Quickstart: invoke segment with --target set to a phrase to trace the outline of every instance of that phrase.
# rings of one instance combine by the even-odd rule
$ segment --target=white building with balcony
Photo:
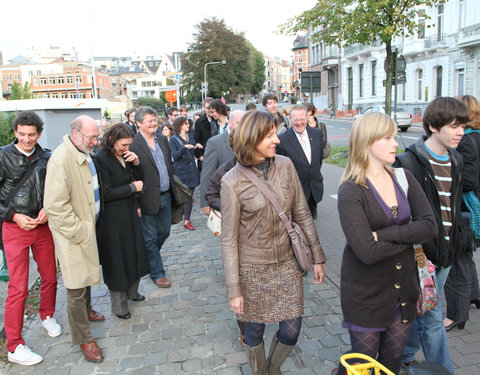
[[[453,96],[469,94],[480,98],[480,2],[476,0],[451,0],[446,3],[433,8],[419,6],[419,15],[417,19],[419,30],[415,35],[395,40],[393,44],[406,60],[406,83],[397,85],[397,102],[400,107],[420,118],[427,104],[437,96]],[[384,69],[386,53],[384,45],[379,42],[371,46],[353,45],[344,48],[341,59],[342,87],[343,97],[342,104],[344,109],[361,110],[372,105],[385,105],[385,89],[382,82],[387,78]],[[426,21],[425,15],[432,17]]]

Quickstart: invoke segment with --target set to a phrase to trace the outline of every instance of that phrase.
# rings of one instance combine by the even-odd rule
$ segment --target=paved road
[[[238,330],[226,298],[219,243],[206,228],[205,218],[200,214],[198,192],[195,199],[192,221],[198,228],[189,233],[180,225],[172,227],[172,234],[164,246],[165,265],[173,286],[169,289],[159,289],[146,277],[141,280],[140,289],[147,301],[131,303],[132,319],[124,321],[111,315],[110,303],[107,289],[103,285],[93,288],[93,306],[107,316],[106,321],[92,324],[93,334],[104,351],[105,361],[99,364],[87,363],[76,346],[71,346],[66,314],[65,289],[60,282],[55,315],[64,328],[64,334],[57,338],[47,337],[37,316],[25,323],[24,336],[29,346],[46,358],[42,363],[32,367],[7,364],[0,365],[0,372],[7,374],[60,374],[64,375],[109,374],[251,374],[245,355],[238,341]],[[343,169],[328,164],[323,166],[326,184],[324,200],[319,204],[319,218],[316,223],[324,249],[329,260],[326,265],[327,279],[321,286],[313,285],[311,273],[305,280],[305,317],[298,344],[282,368],[285,374],[311,374],[328,375],[341,354],[348,350],[349,336],[341,326],[342,319],[339,296],[339,274],[344,238],[340,228],[336,206],[336,191]],[[457,375],[480,374],[480,311],[471,308],[471,319],[463,331],[456,330],[447,333]],[[267,351],[276,327],[269,324],[266,331],[266,347]],[[480,257],[477,252],[476,259],[480,265]]]

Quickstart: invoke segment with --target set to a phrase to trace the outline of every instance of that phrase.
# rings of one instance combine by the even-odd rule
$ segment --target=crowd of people
[[[58,263],[67,295],[67,311],[72,343],[79,346],[87,361],[100,362],[104,357],[91,332],[90,323],[106,319],[91,306],[91,287],[104,281],[110,293],[112,313],[120,319],[130,319],[129,302],[146,300],[139,290],[140,279],[147,274],[160,289],[170,287],[160,250],[170,233],[175,211],[181,210],[186,231],[196,230],[190,219],[195,188],[200,187],[200,205],[204,215],[222,215],[221,248],[227,296],[240,328],[240,339],[253,374],[281,374],[281,366],[297,342],[301,330],[304,300],[302,279],[307,275],[298,265],[282,215],[301,228],[312,252],[314,285],[324,282],[326,258],[313,220],[323,217],[316,209],[323,196],[322,162],[330,153],[325,124],[315,117],[316,110],[312,103],[294,105],[287,116],[279,112],[277,97],[269,94],[262,99],[263,111],[252,107],[233,111],[220,99],[205,98],[204,111],[189,119],[187,107],[169,107],[161,124],[157,112],[149,107],[132,108],[125,112],[126,122],[102,127],[88,115],[75,118],[61,145],[51,153],[38,144],[44,123],[34,111],[21,111],[12,122],[16,140],[0,149],[0,213],[4,246],[10,278],[4,315],[9,362],[33,366],[44,358],[30,350],[21,335],[28,276],[28,256],[30,246],[41,277],[40,318],[48,336],[58,337],[63,330],[54,317],[57,285],[56,268]],[[480,291],[472,254],[480,237],[480,103],[469,95],[457,98],[437,97],[427,106],[422,120],[426,136],[397,156],[396,124],[387,114],[373,113],[362,115],[352,126],[349,144],[349,159],[338,190],[338,213],[346,240],[341,269],[341,302],[344,328],[349,331],[352,353],[363,353],[375,359],[396,374],[402,366],[416,366],[416,353],[421,347],[426,359],[439,364],[454,374],[445,331],[465,328],[471,303],[480,309]],[[413,246],[420,243],[428,259],[435,265],[435,283],[439,293],[445,288],[447,315],[443,320],[441,303],[419,316],[416,309],[420,290]],[[264,341],[265,325],[271,323],[279,324],[266,356]],[[332,374],[347,374],[342,364]],[[280,215],[270,200],[274,199],[282,211]],[[180,190],[187,196],[182,201]]]

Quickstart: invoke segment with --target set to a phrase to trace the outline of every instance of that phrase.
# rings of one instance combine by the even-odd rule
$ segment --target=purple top
[[[391,177],[394,183],[394,188],[398,203],[398,207],[390,207],[386,204],[373,185],[367,178],[367,185],[370,189],[381,206],[390,222],[391,225],[400,225],[408,223],[410,220],[411,215],[409,202],[403,190],[395,178]],[[382,332],[387,329],[384,327],[365,327],[356,325],[343,320],[342,327],[351,331],[362,332]],[[394,320],[396,320],[401,316],[400,305],[396,305]],[[397,213],[394,215],[394,210]]]

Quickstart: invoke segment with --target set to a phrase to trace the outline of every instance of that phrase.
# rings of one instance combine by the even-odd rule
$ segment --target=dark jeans
[[[171,217],[172,213],[171,206],[171,199],[170,192],[160,194],[160,207],[159,212],[155,215],[148,215],[142,214],[140,219],[147,255],[151,268],[150,276],[153,281],[165,277],[165,272],[162,259],[160,252],[165,240],[169,237],[171,224]]]

